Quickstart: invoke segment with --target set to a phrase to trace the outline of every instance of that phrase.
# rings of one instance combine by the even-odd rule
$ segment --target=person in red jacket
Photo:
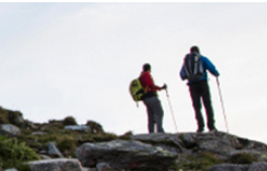
[[[150,73],[151,73],[151,67],[149,63],[143,65],[143,70],[139,78],[140,81],[145,90],[145,94],[142,97],[142,99],[147,109],[148,117],[148,127],[149,133],[154,133],[155,131],[155,124],[157,128],[157,132],[163,132],[164,134],[163,124],[162,126],[164,112],[160,101],[158,98],[157,93],[157,91],[162,90],[167,88],[166,84],[165,83],[162,87],[155,85],[152,77]]]

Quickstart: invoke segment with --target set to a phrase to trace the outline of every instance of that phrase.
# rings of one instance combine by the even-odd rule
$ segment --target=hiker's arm
[[[180,71],[180,77],[183,81],[184,80],[186,79],[184,75],[184,67],[183,65]]]
[[[211,71],[209,72],[211,73],[215,76],[218,77],[220,75],[216,68],[213,64],[208,58],[204,57],[203,60],[204,58],[204,64],[207,70]]]
[[[153,79],[150,85],[151,89],[154,90],[162,90],[164,88],[156,85],[155,86]]]
[[[152,77],[150,76],[152,75],[148,75],[148,77],[146,77],[146,82],[148,83],[148,87],[152,88],[150,89],[153,90],[157,90],[155,91],[160,90],[164,89],[164,86],[162,87],[155,85]]]

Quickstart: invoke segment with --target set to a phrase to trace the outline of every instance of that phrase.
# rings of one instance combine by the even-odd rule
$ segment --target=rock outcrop
[[[143,168],[152,169],[156,170],[160,168],[160,170],[164,169],[167,170],[169,166],[173,164],[177,157],[177,153],[172,152],[164,149],[158,146],[154,146],[149,144],[138,141],[132,140],[113,140],[113,141],[102,143],[86,143],[76,150],[77,157],[81,162],[83,166],[91,167],[95,167],[99,163],[107,163],[114,169],[139,169]]]
[[[1,158],[10,155],[14,156],[15,154],[11,153],[7,155],[7,152],[13,152],[14,148],[19,157],[25,159],[29,159],[29,156],[25,156],[23,152],[28,152],[32,157],[29,163],[31,171],[117,171],[126,171],[139,170],[146,171],[150,170],[171,171],[238,171],[267,171],[267,145],[263,143],[236,136],[223,132],[185,133],[178,133],[174,134],[166,133],[142,134],[133,135],[131,131],[121,136],[105,132],[101,125],[93,121],[89,121],[84,125],[78,125],[73,117],[68,117],[63,120],[52,120],[47,123],[34,123],[23,119],[21,112],[16,111],[6,110],[0,107],[0,135],[3,136],[1,141],[0,160],[5,161],[10,158]],[[13,171],[20,170],[10,165],[0,166],[5,169],[10,167]],[[5,163],[16,163],[12,160]],[[42,159],[37,161],[31,161],[39,158]]]
[[[30,163],[30,165],[31,171],[82,171],[82,167],[79,161],[75,159],[66,159],[63,158],[59,159],[53,159],[49,160],[35,161]]]
[[[118,140],[102,143],[86,143],[84,144],[76,150],[77,158],[81,161],[82,165],[89,167],[95,167],[99,163],[107,163],[113,168],[125,169],[142,168],[157,170],[168,170],[170,167],[185,168],[189,165],[200,165],[199,158],[200,156],[204,160],[212,160],[215,162],[207,164],[202,168],[209,169],[212,165],[211,171],[215,171],[227,168],[236,169],[236,171],[241,168],[243,169],[254,168],[256,167],[254,162],[262,162],[257,166],[261,167],[265,167],[265,162],[267,162],[267,147],[265,144],[258,142],[249,140],[222,132],[216,132],[214,133],[190,133],[168,134],[159,133],[151,134],[146,134],[132,135],[129,140]],[[221,163],[231,163],[233,164],[223,165],[214,166]],[[252,156],[253,160],[250,159]]]

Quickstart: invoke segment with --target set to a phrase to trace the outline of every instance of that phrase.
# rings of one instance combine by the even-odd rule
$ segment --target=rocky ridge
[[[20,112],[8,110],[0,108],[0,133],[3,137],[14,138],[23,143],[37,154],[40,158],[32,161],[25,160],[29,167],[21,171],[61,171],[124,171],[140,170],[143,171],[201,171],[262,171],[267,170],[267,145],[263,143],[251,140],[222,132],[192,133],[182,133],[172,134],[168,133],[140,134],[134,135],[130,132],[120,136],[110,133],[105,132],[101,125],[93,121],[89,121],[84,125],[78,125],[73,117],[68,117],[60,121],[52,120],[47,123],[35,123],[25,120]],[[19,171],[14,164],[14,169],[2,168],[2,170],[9,171]],[[0,158],[2,154],[0,147]]]

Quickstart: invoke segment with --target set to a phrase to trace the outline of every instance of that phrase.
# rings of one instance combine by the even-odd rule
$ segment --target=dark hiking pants
[[[212,106],[211,101],[210,93],[208,84],[206,80],[205,80],[195,83],[189,85],[189,88],[191,96],[192,102],[195,111],[195,115],[197,122],[199,131],[200,130],[204,130],[204,122],[203,117],[201,111],[201,99],[203,103],[205,108],[207,119],[207,125],[209,129],[210,130],[215,129],[214,122],[215,124],[214,118],[214,114]]]
[[[155,125],[156,123],[157,131],[158,132],[164,132],[163,125],[162,127],[163,117],[163,112],[164,114],[160,100],[155,96],[151,97],[149,97],[144,99],[144,103],[147,109],[148,117],[148,127],[149,133],[154,133]]]

